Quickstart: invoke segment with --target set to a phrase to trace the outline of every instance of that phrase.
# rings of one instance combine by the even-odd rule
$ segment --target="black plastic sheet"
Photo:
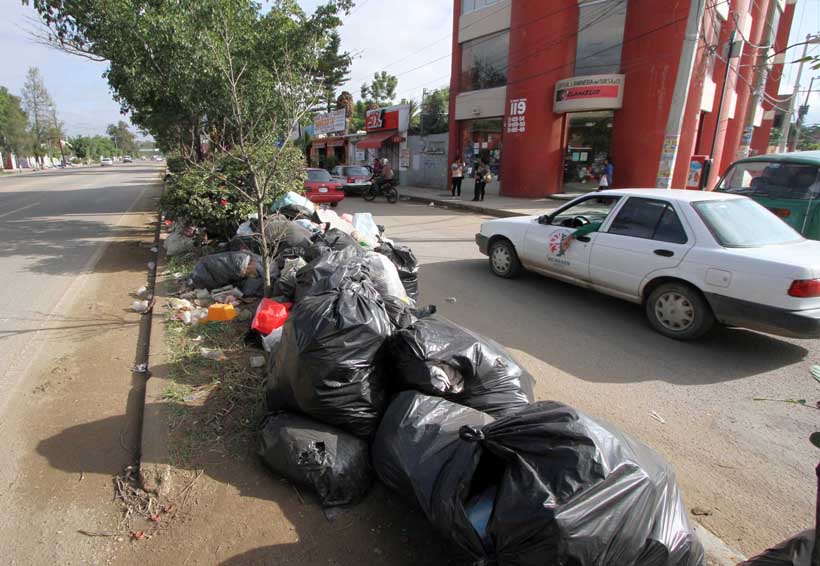
[[[298,410],[322,422],[336,426],[363,438],[372,436],[382,415],[386,401],[383,374],[386,368],[383,344],[392,331],[390,320],[377,292],[367,280],[357,283],[347,281],[340,288],[320,295],[304,297],[293,309],[284,327],[281,345],[277,350],[267,381],[266,392],[268,407],[272,410],[293,409]]]
[[[302,268],[297,272],[294,290],[294,295],[297,302],[308,296],[313,296],[337,289],[346,281],[360,282],[368,279],[368,268],[362,257],[352,248],[348,247],[337,251],[329,251],[318,257]]]
[[[275,472],[296,483],[311,488],[318,496],[323,507],[340,506],[355,503],[365,495],[373,481],[373,471],[370,463],[369,448],[366,442],[354,436],[303,416],[286,413],[272,414],[264,421],[260,436],[259,456]]]
[[[816,543],[814,530],[806,530],[752,558],[739,564],[738,566],[811,566],[811,561],[813,549]]]
[[[498,343],[462,327],[443,317],[437,315],[419,319],[411,325],[398,331],[391,341],[391,351],[395,370],[390,381],[396,389],[414,389],[426,394],[442,396],[450,400],[488,413],[496,417],[513,413],[534,401],[533,378],[515,362],[510,354]]]
[[[512,415],[494,421],[487,415],[442,399],[404,391],[389,405],[373,445],[373,462],[378,476],[391,488],[415,498],[433,525],[478,559],[504,566],[540,566],[546,563],[579,566],[701,566],[704,552],[691,528],[670,466],[659,455],[606,423],[598,422],[572,408],[557,402],[538,402]],[[490,510],[488,499],[495,498]]]
[[[202,257],[198,262],[189,276],[195,288],[215,289],[228,285],[236,285],[240,284],[249,277],[262,277],[262,270],[261,257],[247,252],[223,252]]]
[[[414,254],[410,248],[406,246],[391,244],[386,242],[374,250],[389,258],[397,268],[402,283],[408,296],[416,302],[419,296],[418,277],[418,263]]]

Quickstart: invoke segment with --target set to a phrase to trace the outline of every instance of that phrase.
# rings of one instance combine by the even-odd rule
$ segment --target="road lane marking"
[[[40,204],[40,202],[36,202],[34,203],[33,203],[17,209],[1,214],[0,213],[0,218],[2,218],[16,213],[31,208]]]

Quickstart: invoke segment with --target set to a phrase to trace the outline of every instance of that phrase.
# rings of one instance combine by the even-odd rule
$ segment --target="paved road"
[[[43,344],[38,331],[46,325],[58,326],[68,303],[83,275],[92,271],[105,246],[125,245],[119,238],[130,231],[122,225],[127,215],[141,212],[134,206],[161,170],[156,164],[134,164],[105,168],[93,167],[4,176],[0,177],[0,308],[0,413],[15,393],[21,378]],[[106,327],[95,320],[95,326],[101,331]],[[70,321],[75,329],[77,321]]]
[[[820,411],[779,402],[753,401],[753,397],[807,399],[812,404],[820,398],[820,385],[809,374],[809,366],[820,361],[820,342],[783,339],[743,330],[719,329],[698,343],[679,343],[653,333],[639,307],[532,274],[510,281],[493,276],[473,240],[481,222],[487,218],[403,202],[396,205],[366,203],[353,197],[343,202],[338,212],[372,211],[391,237],[411,246],[420,260],[421,302],[436,304],[443,315],[494,338],[513,350],[538,380],[537,396],[559,400],[614,422],[666,455],[675,466],[688,506],[708,515],[697,518],[726,542],[746,554],[757,551],[813,524],[815,484],[814,468],[820,454],[808,443],[809,434],[820,427]],[[652,410],[665,420],[665,425],[649,415]]]

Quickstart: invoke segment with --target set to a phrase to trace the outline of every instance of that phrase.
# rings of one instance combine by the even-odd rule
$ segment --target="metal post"
[[[808,46],[812,38],[812,34],[807,34],[803,52],[798,68],[797,75],[792,96],[790,98],[788,111],[786,115],[786,120],[779,146],[778,152],[781,153],[787,151],[789,134],[790,134],[792,116],[794,112],[795,101],[797,99],[803,67],[807,53]]]
[[[713,160],[716,150],[718,134],[721,122],[721,117],[725,101],[725,97],[728,86],[728,81],[731,68],[731,60],[734,54],[734,50],[735,30],[732,30],[729,37],[729,48],[727,52],[726,68],[724,74],[723,83],[717,113],[717,120],[712,142],[710,153],[710,160]]]
[[[793,150],[796,151],[798,147],[801,131],[802,126],[805,115],[801,108],[798,112],[798,118],[796,126],[795,138],[794,143]],[[816,77],[812,77],[808,91],[807,91],[804,105],[808,110],[809,98],[813,88],[813,83]]]

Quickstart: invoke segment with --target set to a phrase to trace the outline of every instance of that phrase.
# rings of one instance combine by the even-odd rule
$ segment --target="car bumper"
[[[370,183],[358,183],[354,184],[344,184],[344,192],[351,194],[361,194],[365,192],[371,185]]]
[[[314,203],[330,203],[343,201],[342,200],[346,197],[342,191],[334,191],[334,192],[311,194],[307,195],[308,200]]]
[[[747,328],[781,336],[797,338],[820,338],[820,309],[814,309],[795,311],[774,307],[714,294],[706,294],[707,298],[717,319],[723,324]]]
[[[478,232],[475,236],[475,240],[479,248],[479,250],[482,254],[487,255],[488,253],[488,237]]]

